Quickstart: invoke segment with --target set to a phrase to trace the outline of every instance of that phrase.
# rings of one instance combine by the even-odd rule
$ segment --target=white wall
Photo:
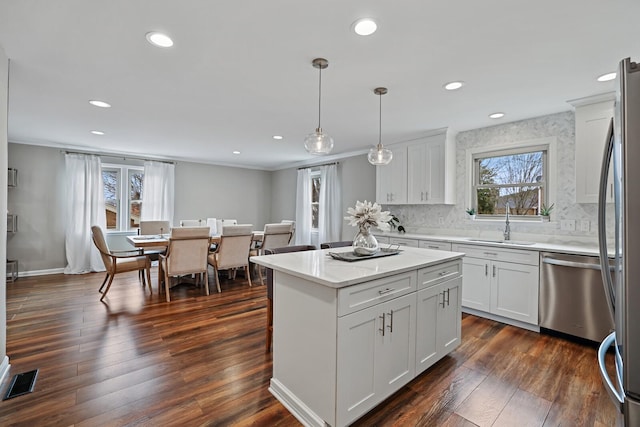
[[[7,127],[8,129],[8,72],[9,66],[8,59],[1,45],[0,46],[0,157],[0,170],[4,171],[8,166],[7,160],[8,154]],[[0,382],[7,372],[9,361],[6,350],[6,264],[0,263]],[[0,175],[0,211],[5,218],[0,224],[0,236],[6,236],[7,188],[7,176],[3,171]],[[0,259],[7,259],[6,240],[0,238]]]

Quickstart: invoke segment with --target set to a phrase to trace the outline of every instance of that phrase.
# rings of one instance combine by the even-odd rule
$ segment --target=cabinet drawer
[[[412,292],[416,291],[417,275],[417,270],[405,273],[399,274],[368,282],[343,288],[338,290],[338,316],[342,316]]]
[[[419,247],[422,248],[432,249],[436,250],[451,251],[452,249],[452,245],[450,242],[436,241],[424,240],[420,240],[419,243]]]
[[[418,240],[414,239],[402,238],[390,237],[388,242],[392,245],[395,245],[413,247],[417,248],[419,247]]]
[[[539,266],[539,252],[535,251],[523,250],[490,246],[457,244],[452,246],[454,251],[465,253],[468,257],[480,258],[490,260],[496,260],[531,265]]]
[[[462,260],[458,260],[436,266],[423,268],[418,271],[418,281],[417,288],[422,289],[427,288],[451,279],[460,276],[462,271]]]

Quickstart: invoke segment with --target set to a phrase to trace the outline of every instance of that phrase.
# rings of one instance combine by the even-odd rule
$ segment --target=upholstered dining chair
[[[217,233],[215,234],[222,234],[222,231],[224,226],[233,225],[238,225],[238,223],[236,219],[216,219],[216,225]]]
[[[219,244],[215,252],[210,253],[208,257],[208,263],[213,267],[216,284],[218,292],[221,292],[220,284],[218,275],[220,270],[224,270],[240,268],[244,268],[246,276],[249,282],[249,286],[252,286],[249,268],[249,253],[252,240],[252,224],[242,224],[240,225],[227,225],[223,226]]]
[[[254,256],[261,255],[267,249],[284,247],[289,245],[291,238],[293,225],[290,223],[273,223],[269,224],[265,224],[263,238],[260,245],[250,251],[250,256]],[[261,283],[264,284],[262,273],[262,269],[258,267],[258,271]]]
[[[266,339],[266,352],[269,352],[271,348],[273,332],[273,270],[267,267],[266,271],[267,281],[266,279],[267,290],[267,316]],[[277,254],[313,250],[317,248],[312,245],[298,245],[296,246],[289,246],[277,248],[265,249],[264,251],[264,255]]]
[[[335,248],[352,246],[353,242],[351,241],[336,241],[332,242],[329,242],[321,243],[320,248],[321,246],[321,249]]]
[[[110,251],[107,244],[101,227],[97,225],[91,226],[92,234],[92,239],[96,247],[99,251],[106,270],[107,274],[99,290],[101,293],[106,283],[106,288],[102,294],[100,301],[104,299],[108,292],[112,284],[115,275],[119,273],[143,270],[146,272],[146,279],[150,292],[152,293],[150,274],[150,269],[151,263],[149,257],[145,255],[141,255],[140,251]],[[144,285],[144,277],[143,279],[143,287]]]
[[[164,276],[164,284],[166,295],[166,301],[170,303],[170,289],[171,285],[170,280],[173,277],[188,275],[195,275],[197,284],[200,275],[204,275],[204,284],[206,295],[209,295],[208,276],[207,255],[209,251],[209,227],[177,227],[171,229],[170,237],[166,255],[160,255],[160,261]]]
[[[206,221],[205,221],[201,219],[196,219],[198,220],[181,220],[180,223],[180,227],[197,227],[206,225]]]

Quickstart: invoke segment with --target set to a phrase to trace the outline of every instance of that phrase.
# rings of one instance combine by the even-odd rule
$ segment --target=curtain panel
[[[338,174],[338,166],[334,164],[320,167],[321,181],[319,200],[318,237],[319,243],[337,241],[341,240],[341,235],[343,220],[341,205],[341,185]]]
[[[311,204],[311,175],[309,169],[300,169],[297,174],[296,209],[296,228],[295,245],[307,245],[311,244],[312,219]]]
[[[175,165],[169,163],[153,161],[144,161],[144,180],[142,197],[141,220],[145,221],[160,220],[168,221],[173,225],[174,205]]]
[[[65,243],[66,257],[68,263],[64,270],[64,274],[80,274],[97,271],[106,271],[99,252],[93,243],[91,235],[91,225],[97,225],[106,229],[106,219],[101,162],[99,156],[67,153],[65,157],[67,200],[67,211],[65,229]]]

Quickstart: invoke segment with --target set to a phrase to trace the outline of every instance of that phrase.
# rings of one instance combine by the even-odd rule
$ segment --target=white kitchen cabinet
[[[409,204],[440,204],[444,203],[445,197],[445,137],[442,135],[436,135],[407,146],[407,199]]]
[[[415,292],[372,307],[341,317],[338,322],[337,402],[337,425],[345,425],[363,415],[375,404],[411,380],[415,374],[415,325],[416,307]]]
[[[393,159],[389,165],[377,166],[376,177],[376,190],[377,202],[385,204],[455,204],[455,135],[445,129],[438,131],[431,135],[407,143],[393,144],[386,147],[393,151]]]
[[[576,186],[576,203],[598,203],[599,183],[602,160],[609,124],[614,112],[614,103],[612,94],[609,99],[603,100],[602,96],[598,97],[583,98],[572,102],[575,107],[575,164]],[[610,174],[608,190],[608,201],[612,203],[612,183]]]
[[[471,245],[454,245],[452,250],[468,254],[463,259],[463,271],[464,283],[461,302],[462,306],[472,309],[493,314],[506,319],[510,319],[534,325],[538,325],[539,271],[539,255],[537,251],[532,251]]]
[[[452,246],[451,242],[442,241],[428,240],[419,240],[419,247],[422,248],[438,250],[447,251],[452,251]]]
[[[407,156],[406,145],[400,145],[398,146],[389,147],[393,152],[393,159],[388,165],[376,166],[376,192],[377,202],[381,204],[407,204]]]
[[[417,335],[421,339],[417,341],[416,352],[416,375],[428,368],[459,345],[461,340],[461,312],[460,307],[462,278],[459,277],[417,292]]]

